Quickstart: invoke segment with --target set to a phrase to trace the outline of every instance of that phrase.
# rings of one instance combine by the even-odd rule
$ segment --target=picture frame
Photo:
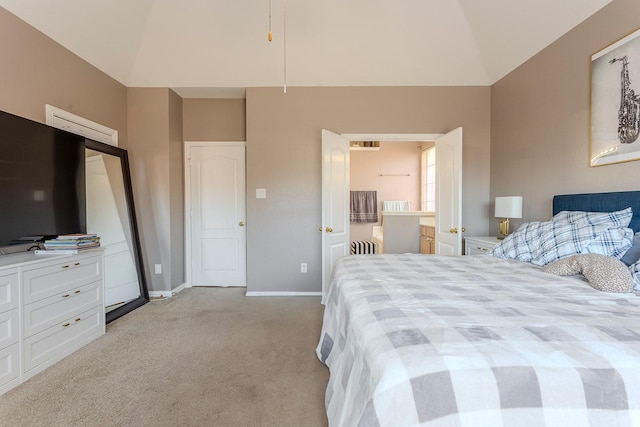
[[[595,53],[591,56],[590,139],[590,167],[640,160],[640,28],[614,43]]]

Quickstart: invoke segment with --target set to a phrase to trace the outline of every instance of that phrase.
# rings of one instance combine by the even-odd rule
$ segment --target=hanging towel
[[[377,205],[377,191],[350,191],[350,221],[357,223],[374,223],[378,222]]]
[[[410,202],[408,201],[383,201],[383,211],[409,211],[410,209]]]

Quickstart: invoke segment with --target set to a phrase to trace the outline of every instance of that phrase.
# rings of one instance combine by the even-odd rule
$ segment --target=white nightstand
[[[493,236],[474,236],[470,237],[465,237],[465,255],[470,255],[485,254],[490,250],[496,245],[501,242],[497,237]]]

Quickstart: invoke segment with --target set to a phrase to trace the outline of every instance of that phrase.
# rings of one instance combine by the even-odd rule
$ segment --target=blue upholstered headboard
[[[591,193],[581,194],[559,195],[554,196],[553,201],[553,215],[561,211],[575,211],[608,212],[620,210],[631,207],[633,212],[633,216],[629,227],[636,232],[640,232],[640,191],[629,191],[625,192]]]

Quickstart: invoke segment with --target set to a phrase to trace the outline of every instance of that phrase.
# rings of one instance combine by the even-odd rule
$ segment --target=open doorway
[[[368,215],[351,212],[350,235],[353,253],[354,245],[356,253],[383,253],[400,252],[420,252],[418,234],[411,232],[421,220],[433,227],[435,212],[435,165],[433,152],[435,143],[431,141],[396,141],[356,141],[350,141],[350,186],[351,196],[356,201],[351,203],[352,209],[367,208],[357,203],[368,196],[374,195],[376,199],[376,213]],[[387,235],[393,236],[385,252],[384,248],[384,228],[389,228]]]
[[[335,260],[350,253],[349,210],[350,196],[349,192],[350,184],[350,141],[412,141],[435,142],[437,163],[436,172],[436,196],[437,200],[435,222],[436,253],[446,255],[461,255],[461,232],[464,231],[461,225],[462,191],[462,128],[457,128],[445,134],[338,134],[325,129],[322,130],[322,224],[320,228],[322,235],[322,256],[323,302],[327,285]]]

